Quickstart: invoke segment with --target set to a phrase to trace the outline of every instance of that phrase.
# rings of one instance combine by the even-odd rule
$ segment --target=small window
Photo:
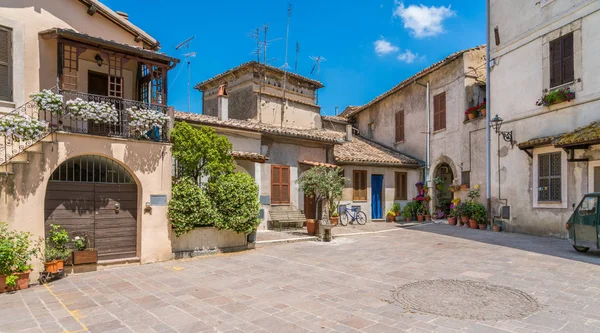
[[[12,74],[12,30],[8,28],[0,26],[0,100],[7,101],[13,101]]]
[[[561,165],[561,155],[560,151],[555,153],[550,153],[538,155],[538,202],[562,202]]]
[[[549,43],[550,53],[550,88],[569,83],[574,81],[574,58],[573,37],[573,33],[569,33],[554,40]]]
[[[445,92],[434,96],[434,131],[442,130],[446,128],[446,96]]]
[[[407,200],[408,195],[407,194],[407,173],[405,172],[396,172],[395,175],[395,195],[394,199],[397,200]]]
[[[586,197],[582,202],[578,210],[578,212],[579,216],[583,216],[592,215],[596,214],[598,197]]]
[[[367,200],[367,170],[353,170],[353,200],[360,200],[362,201]]]
[[[405,129],[404,122],[404,111],[397,111],[395,117],[395,124],[396,128],[395,137],[395,142],[401,142],[405,140],[405,134],[404,127]]]
[[[470,188],[470,171],[462,171],[461,174],[461,185],[465,185]]]

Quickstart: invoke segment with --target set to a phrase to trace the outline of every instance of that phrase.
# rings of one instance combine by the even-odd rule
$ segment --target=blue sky
[[[269,44],[267,57],[275,67],[283,66],[285,54],[285,33],[288,3],[292,4],[288,62],[293,69],[295,58],[295,44],[299,41],[298,73],[316,79],[316,75],[310,74],[313,63],[309,56],[324,56],[327,60],[322,64],[320,78],[325,86],[320,92],[319,99],[323,114],[333,115],[337,105],[341,111],[347,106],[364,104],[416,72],[456,51],[485,43],[485,0],[424,0],[420,1],[368,0],[341,1],[337,0],[251,0],[204,1],[127,0],[102,0],[113,9],[127,12],[131,21],[160,41],[162,46],[161,51],[182,59],[182,63],[169,73],[169,104],[180,110],[187,110],[187,72],[181,51],[175,51],[176,45],[191,36],[196,36],[189,49],[198,53],[192,60],[191,86],[246,61],[254,60],[255,41],[249,37],[250,33],[264,24],[270,24],[268,40],[282,38]],[[192,89],[192,112],[201,112],[201,93]]]

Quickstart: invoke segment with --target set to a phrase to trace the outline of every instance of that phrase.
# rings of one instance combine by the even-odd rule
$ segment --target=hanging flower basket
[[[40,92],[30,94],[29,96],[36,104],[38,110],[58,115],[62,114],[63,106],[63,96],[46,89]]]
[[[39,138],[46,131],[47,123],[30,117],[26,115],[8,115],[0,118],[0,133],[6,136],[12,135],[15,138],[21,140],[33,140]]]
[[[112,104],[103,102],[85,101],[80,98],[76,98],[75,100],[70,100],[66,102],[67,111],[69,116],[78,120],[91,121],[98,123],[117,123],[119,120],[119,114],[114,105]]]
[[[155,126],[161,128],[170,120],[169,116],[157,111],[146,109],[140,109],[136,107],[132,107],[125,110],[130,114],[130,121],[129,125],[136,131],[143,133],[151,129]]]

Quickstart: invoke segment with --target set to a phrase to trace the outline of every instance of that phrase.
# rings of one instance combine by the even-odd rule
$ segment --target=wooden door
[[[317,207],[315,197],[310,197],[312,196],[305,195],[304,198],[304,212],[306,219],[316,219],[316,211]]]
[[[272,165],[271,170],[271,204],[290,204],[290,170],[289,166]]]
[[[50,181],[47,187],[44,210],[45,212],[45,229],[47,238],[51,224],[59,225],[67,231],[71,239],[77,236],[87,235],[91,247],[95,247],[94,218],[94,183],[58,182]]]

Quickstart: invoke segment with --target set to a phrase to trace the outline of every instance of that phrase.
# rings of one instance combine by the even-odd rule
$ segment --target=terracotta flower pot
[[[469,113],[467,116],[469,120],[473,120],[474,119],[476,115],[472,113]]]
[[[337,226],[339,221],[339,217],[331,217],[329,218],[331,225]]]
[[[485,117],[486,115],[486,109],[484,108],[483,107],[480,111],[482,116]]]
[[[429,192],[429,188],[423,188],[424,193],[427,194]]]
[[[64,269],[64,260],[57,260],[57,269],[60,270]]]
[[[471,229],[478,229],[478,225],[477,221],[476,221],[472,219],[469,220],[469,225]]]
[[[469,186],[467,185],[461,185],[460,188],[461,191],[465,191],[469,190]]]
[[[492,228],[493,231],[496,232],[500,232],[501,230],[499,225],[493,225]]]
[[[0,275],[0,293],[2,293],[6,291],[6,276],[4,275]]]
[[[17,273],[18,278],[17,283],[17,289],[20,290],[27,289],[29,286],[29,278],[31,271],[25,271],[27,272]]]
[[[469,217],[467,216],[461,216],[461,223],[466,224],[469,222]]]
[[[306,221],[307,233],[310,235],[315,235],[316,229],[316,223],[314,219],[309,219]]]
[[[480,230],[486,230],[487,228],[487,224],[480,224],[478,225]]]
[[[425,221],[431,221],[431,215],[425,215],[424,217]]]
[[[405,222],[410,222],[411,221],[411,217],[405,217]]]
[[[419,222],[423,222],[424,218],[424,216],[422,215],[417,215],[417,221]]]
[[[57,260],[52,260],[54,261],[46,262],[44,263],[45,269],[46,272],[51,273],[57,273],[58,271],[58,265]]]
[[[448,220],[448,224],[451,225],[456,225],[457,223],[457,218],[455,217],[449,217]]]

